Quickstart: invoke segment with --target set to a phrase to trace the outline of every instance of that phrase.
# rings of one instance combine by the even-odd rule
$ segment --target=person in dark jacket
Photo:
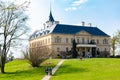
[[[49,71],[48,69],[47,66],[45,70],[46,74],[47,76]]]
[[[49,74],[52,75],[52,67],[50,67],[49,70]]]

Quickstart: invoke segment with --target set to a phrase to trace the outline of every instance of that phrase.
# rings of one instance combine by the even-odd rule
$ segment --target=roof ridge
[[[93,28],[99,28],[97,27],[90,26],[92,27],[88,26],[84,26],[80,25],[68,24],[57,24],[59,25],[70,26],[78,27],[82,27]]]

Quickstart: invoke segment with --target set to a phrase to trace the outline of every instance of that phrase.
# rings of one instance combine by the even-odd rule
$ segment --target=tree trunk
[[[1,73],[5,73],[4,69],[5,65],[6,64],[2,64],[1,67]]]
[[[113,50],[113,57],[115,57],[115,50]]]
[[[113,57],[115,57],[115,44],[113,47]]]
[[[6,60],[6,55],[4,51],[5,50],[7,49],[5,47],[2,52],[1,59],[1,73],[5,73],[5,69],[4,71]]]

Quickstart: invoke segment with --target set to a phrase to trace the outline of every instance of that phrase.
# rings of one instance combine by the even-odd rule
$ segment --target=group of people
[[[46,67],[45,71],[46,73],[46,75],[52,75],[52,67]]]

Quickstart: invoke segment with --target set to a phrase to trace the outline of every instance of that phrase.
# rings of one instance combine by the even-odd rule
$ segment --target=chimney
[[[91,27],[93,25],[90,23],[88,23],[88,26]]]
[[[82,26],[85,26],[85,22],[83,21],[81,22]]]

